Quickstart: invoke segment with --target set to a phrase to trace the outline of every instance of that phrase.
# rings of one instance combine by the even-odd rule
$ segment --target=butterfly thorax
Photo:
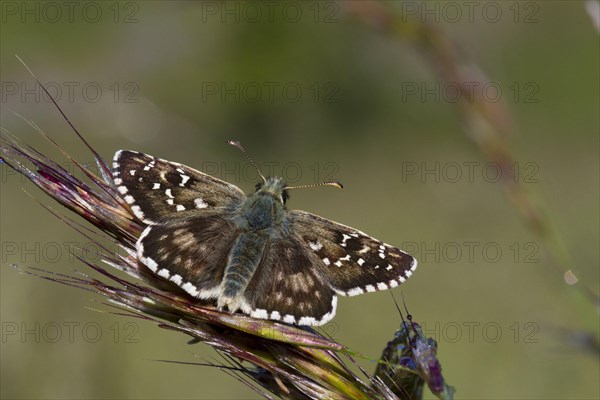
[[[286,185],[285,181],[281,178],[268,178],[265,182],[258,185],[255,193],[248,196],[241,209],[241,216],[248,229],[253,232],[257,232],[280,227],[283,221],[285,213],[285,209],[284,205],[287,195],[284,189]]]

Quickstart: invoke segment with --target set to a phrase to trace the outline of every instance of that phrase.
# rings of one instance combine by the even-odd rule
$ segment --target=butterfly
[[[298,325],[322,325],[331,320],[336,312],[338,295],[351,296],[393,288],[402,283],[413,274],[417,266],[415,258],[358,230],[304,211],[286,209],[288,190],[300,187],[290,187],[279,177],[264,177],[254,162],[238,142],[228,142],[241,149],[262,178],[253,194],[246,195],[236,186],[186,166],[134,151],[118,150],[113,158],[112,177],[116,188],[135,216],[146,226],[135,245],[139,262],[157,276],[178,286],[194,298],[215,301],[219,310],[240,311],[255,318],[275,320]],[[319,185],[342,186],[336,182],[323,182]]]

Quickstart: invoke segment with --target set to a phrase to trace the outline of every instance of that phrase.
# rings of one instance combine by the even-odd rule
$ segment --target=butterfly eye
[[[282,197],[282,202],[285,204],[289,198],[289,194],[285,190],[282,192],[281,199]]]
[[[255,186],[255,191],[257,192],[263,187],[264,183],[262,182],[258,182]]]

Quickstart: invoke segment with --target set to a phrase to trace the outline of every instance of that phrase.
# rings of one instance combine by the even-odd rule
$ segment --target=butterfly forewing
[[[115,155],[113,161],[113,180],[119,192],[129,205],[136,216],[146,224],[156,224],[157,220],[185,217],[196,214],[204,209],[219,208],[237,208],[246,197],[240,189],[233,185],[183,165],[156,158],[152,156],[134,151],[120,150]]]
[[[295,234],[300,236],[304,245],[318,257],[317,267],[321,269],[335,291],[341,295],[352,296],[364,293],[393,288],[402,283],[412,275],[417,265],[416,259],[396,248],[371,237],[353,228],[332,221],[304,211],[289,211],[288,216],[292,224],[292,229]]]
[[[291,239],[277,239],[269,242],[260,263],[246,290],[245,297],[246,301],[252,308],[250,315],[257,318],[270,319],[301,325],[321,325],[329,321],[335,314],[337,303],[337,297],[329,285],[327,278],[314,265],[318,260],[301,243]]]

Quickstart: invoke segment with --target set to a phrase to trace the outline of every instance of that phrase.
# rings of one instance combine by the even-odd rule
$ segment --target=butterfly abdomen
[[[228,259],[222,284],[223,289],[222,294],[223,299],[222,303],[230,303],[230,299],[232,300],[242,296],[262,257],[266,243],[266,236],[251,232],[241,233],[235,241],[229,253]],[[230,307],[231,312],[236,310]]]

